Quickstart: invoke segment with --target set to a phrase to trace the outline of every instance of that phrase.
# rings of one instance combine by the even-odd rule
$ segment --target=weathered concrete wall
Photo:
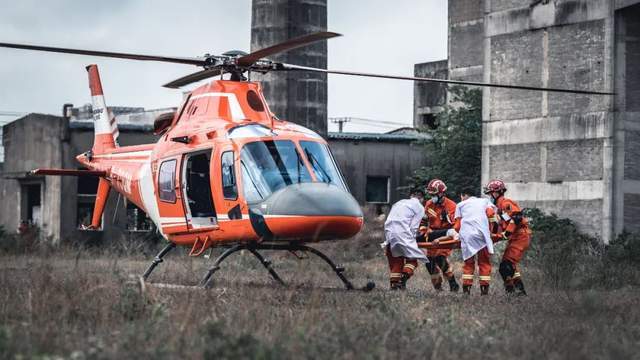
[[[620,184],[615,188],[615,195],[617,203],[614,212],[620,217],[616,222],[616,230],[640,231],[640,87],[640,1],[634,1],[635,5],[619,9],[616,14],[616,54],[618,58],[616,64],[616,91],[620,94],[617,102],[616,135],[617,144],[616,149],[620,149],[616,154],[617,166],[623,170],[617,172],[617,180]],[[632,5],[629,0],[625,5]]]
[[[424,115],[430,114],[437,114],[447,102],[447,86],[442,84],[427,82],[414,82],[414,127],[419,128],[425,126]],[[431,78],[444,79],[448,78],[448,60],[439,61],[417,64],[414,67],[414,76]]]
[[[640,232],[640,194],[634,193],[628,193],[624,195],[624,230],[632,232]]]
[[[265,75],[253,74],[254,78],[262,80],[263,89],[271,110],[280,118],[305,126],[326,137],[327,130],[327,79],[326,74],[303,72],[276,72]],[[315,32],[327,30],[327,0],[252,0],[251,50],[257,50],[293,38]],[[312,67],[327,68],[327,45],[325,40],[311,45],[272,56],[271,60]]]
[[[450,0],[448,4],[449,22],[448,26],[449,30],[448,43],[449,41],[449,77],[452,79],[474,81],[481,81],[483,72],[482,68],[484,61],[483,49],[484,31],[484,0]]]
[[[612,201],[614,124],[613,101],[611,97],[492,89],[485,89],[483,107],[483,183],[492,178],[503,178],[507,183],[510,196],[528,206],[534,206],[574,220],[583,231],[601,235],[606,242],[610,239],[612,228]],[[484,80],[488,82],[592,90],[613,90],[613,41],[614,37],[611,2],[599,0],[553,1],[491,1],[486,4],[484,53],[488,66],[484,66]]]
[[[57,241],[60,237],[60,216],[62,194],[60,190],[61,179],[57,177],[28,177],[24,175],[29,171],[39,167],[48,167],[57,168],[62,166],[62,141],[66,136],[66,122],[63,118],[50,115],[30,114],[5,126],[3,140],[6,156],[4,166],[4,172],[16,178],[3,180],[2,187],[3,200],[0,206],[0,222],[10,231],[16,230],[22,218],[22,207],[27,204],[21,197],[21,185],[29,183],[39,183],[41,187],[41,215],[42,221],[40,225],[43,235]]]
[[[414,170],[427,165],[428,160],[422,146],[405,142],[393,142],[361,141],[330,139],[329,144],[332,152],[346,180],[352,194],[360,204],[365,204],[366,176],[390,176],[390,202],[393,203],[404,197],[406,193],[401,188],[407,186],[407,178],[411,176]]]

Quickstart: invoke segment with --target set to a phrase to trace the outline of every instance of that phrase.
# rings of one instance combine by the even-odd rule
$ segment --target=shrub
[[[527,209],[526,214],[530,221],[533,234],[530,248],[527,254],[528,259],[541,268],[545,281],[545,285],[550,285],[556,288],[590,288],[599,286],[611,288],[640,283],[637,276],[630,276],[633,272],[640,273],[640,234],[623,233],[608,245],[604,245],[601,239],[581,233],[570,219],[560,218],[556,214],[547,215],[538,209]]]
[[[640,234],[636,233],[623,232],[607,246],[606,253],[608,260],[617,263],[626,263],[630,265],[640,265]]]

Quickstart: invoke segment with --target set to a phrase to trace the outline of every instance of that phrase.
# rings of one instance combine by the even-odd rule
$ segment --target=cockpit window
[[[241,151],[241,166],[244,196],[249,203],[260,201],[266,198],[272,193],[288,185],[306,182],[311,182],[311,177],[292,141],[286,140],[276,141],[259,141],[246,144]]]
[[[335,163],[326,145],[317,142],[307,141],[300,141],[300,144],[311,166],[318,181],[334,184],[346,190],[343,180]]]

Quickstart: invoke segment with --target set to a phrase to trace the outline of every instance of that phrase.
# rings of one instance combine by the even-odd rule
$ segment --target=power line
[[[3,116],[12,117],[25,115],[27,113],[22,112],[8,111],[0,111],[0,116]]]
[[[405,123],[401,123],[389,121],[380,120],[363,118],[355,117],[330,117],[329,119],[333,121],[334,120],[339,120],[346,119],[347,121],[351,121],[361,123],[372,123],[387,124],[393,126],[399,126],[403,127],[410,126],[410,124]]]

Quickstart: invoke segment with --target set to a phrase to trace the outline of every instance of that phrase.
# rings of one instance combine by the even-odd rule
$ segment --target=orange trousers
[[[485,247],[474,256],[464,261],[462,280],[463,285],[467,285],[468,286],[473,285],[476,257],[477,261],[479,270],[479,285],[489,285],[491,278],[491,263],[490,254],[486,247]]]
[[[413,275],[418,264],[418,261],[414,259],[408,259],[404,257],[394,257],[391,252],[391,251],[388,245],[385,253],[387,257],[389,265],[390,275],[390,284],[393,285],[400,282],[403,274],[406,274],[407,279]]]
[[[521,278],[519,263],[524,255],[524,253],[528,248],[530,244],[530,234],[526,231],[518,231],[512,235],[509,239],[507,246],[503,255],[502,260],[512,263],[515,269],[515,272],[512,279],[507,279],[513,281]]]

